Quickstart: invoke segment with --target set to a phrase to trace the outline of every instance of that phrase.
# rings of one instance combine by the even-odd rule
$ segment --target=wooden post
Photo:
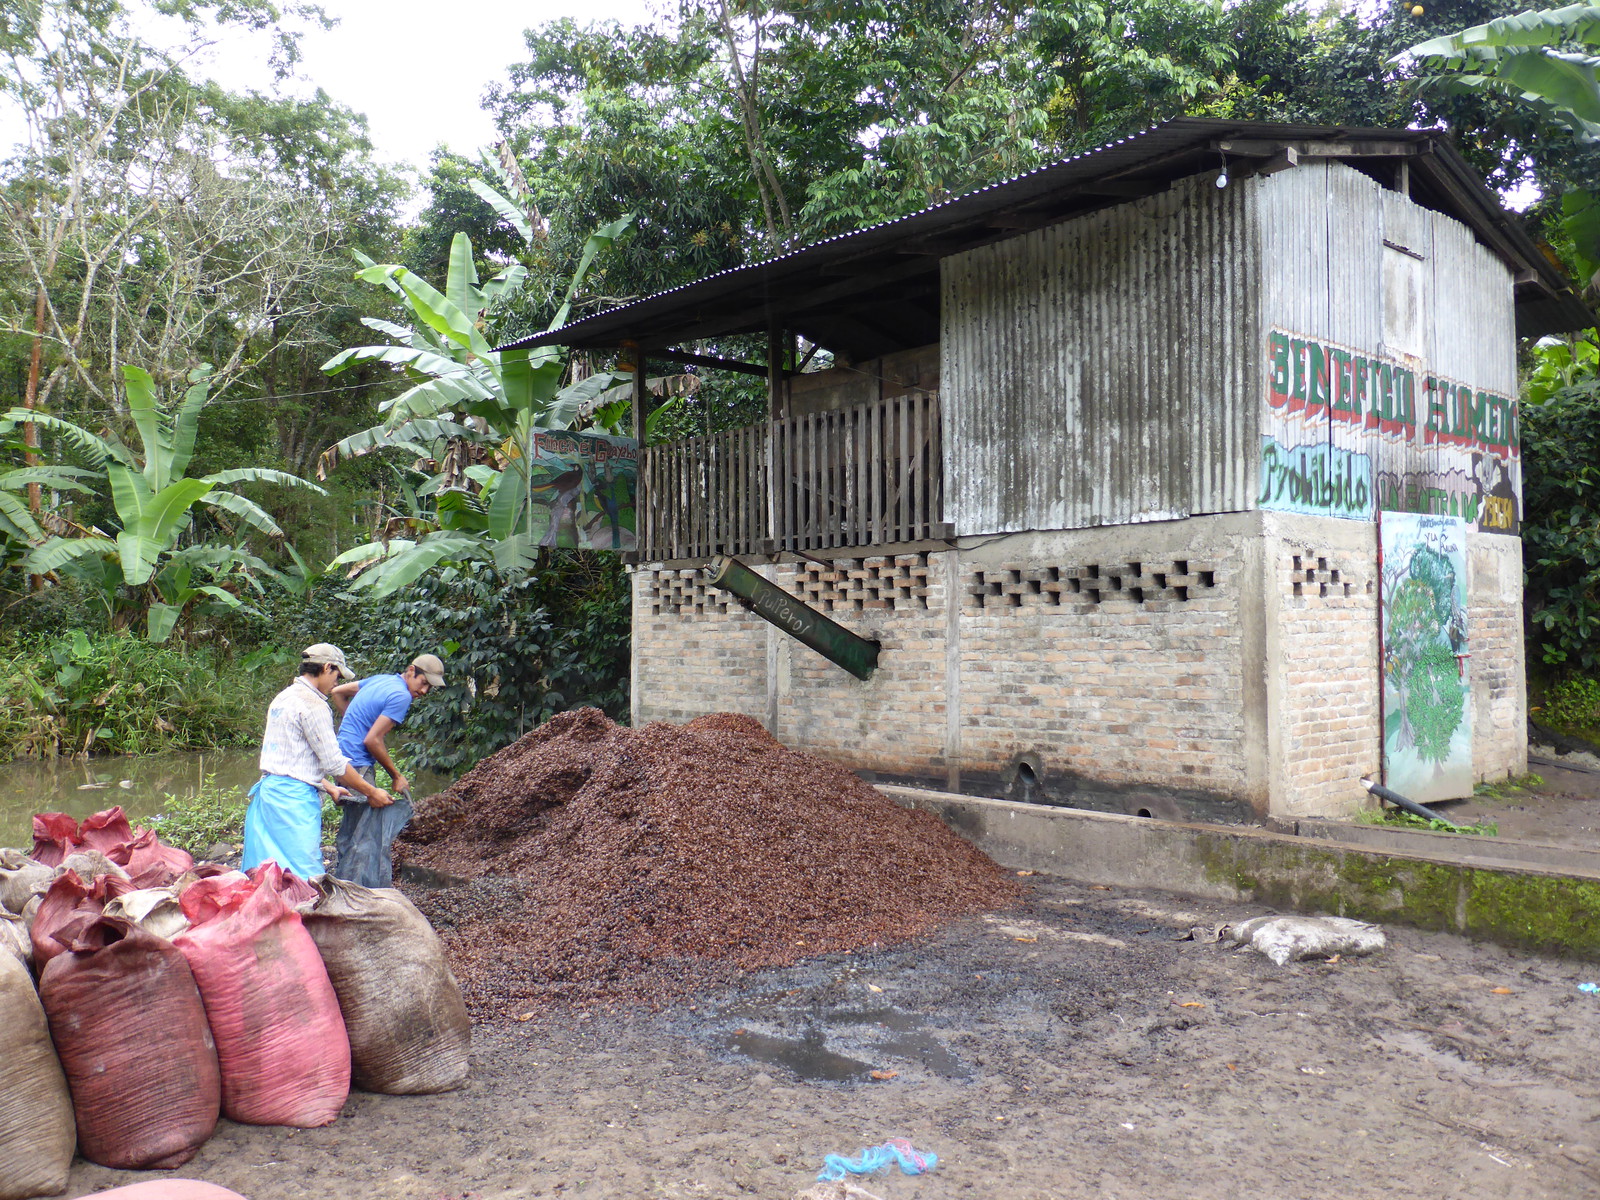
[[[769,416],[774,419],[782,415],[783,409],[781,391],[784,375],[784,331],[773,325],[768,331],[768,350]]]

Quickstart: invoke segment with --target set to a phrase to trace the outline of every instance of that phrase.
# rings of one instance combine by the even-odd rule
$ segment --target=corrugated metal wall
[[[1166,193],[949,258],[943,264],[942,383],[946,417],[946,517],[959,535],[1092,526],[1249,508],[1255,485],[1261,381],[1260,246],[1248,216],[1248,197],[1264,180],[1219,190],[1205,177],[1184,181]]]
[[[1084,527],[1255,508],[1261,485],[1269,329],[1285,330],[1417,366],[1468,384],[1515,395],[1515,339],[1509,271],[1463,225],[1418,206],[1341,162],[1309,162],[1295,169],[1217,189],[1209,176],[1182,181],[1169,192],[952,257],[943,261],[942,384],[945,415],[946,518],[960,535]],[[1360,430],[1329,426],[1328,443],[1358,453]]]
[[[1516,398],[1515,321],[1510,271],[1459,222],[1421,206],[1342,163],[1309,164],[1277,176],[1256,194],[1265,250],[1262,318],[1266,327],[1412,372],[1414,408],[1405,427],[1376,432],[1371,421],[1335,420],[1331,406],[1309,407],[1297,417],[1270,420],[1263,431],[1299,451],[1316,441],[1331,448],[1328,465],[1355,463],[1372,478],[1372,500],[1365,512],[1341,511],[1338,515],[1371,517],[1376,506],[1438,512],[1484,520],[1490,493],[1520,501],[1520,470],[1515,456],[1431,438],[1426,428],[1431,403],[1453,412],[1443,385],[1430,391],[1429,378]],[[1368,416],[1377,403],[1368,397]]]

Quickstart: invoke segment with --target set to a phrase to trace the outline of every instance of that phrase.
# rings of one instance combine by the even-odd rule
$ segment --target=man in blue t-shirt
[[[381,765],[390,776],[393,804],[377,809],[362,800],[341,800],[342,818],[336,841],[335,876],[368,887],[393,886],[392,843],[411,818],[412,808],[409,795],[410,783],[395,766],[385,744],[388,733],[403,723],[414,700],[444,685],[443,662],[432,653],[418,656],[402,673],[376,676],[335,687],[328,698],[343,713],[338,732],[339,748],[362,778],[376,784],[376,767]]]

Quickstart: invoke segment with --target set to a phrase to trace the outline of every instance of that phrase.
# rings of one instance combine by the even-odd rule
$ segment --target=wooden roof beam
[[[649,357],[674,363],[747,374],[766,378],[770,372],[768,366],[715,356],[699,354],[668,348],[643,351]]]

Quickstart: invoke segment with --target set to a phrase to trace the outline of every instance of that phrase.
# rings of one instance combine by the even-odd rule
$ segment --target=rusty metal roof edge
[[[1518,258],[1535,271],[1566,319],[1581,321],[1574,329],[1594,324],[1595,318],[1456,149],[1442,129],[1387,129],[1352,126],[1226,121],[1209,118],[1179,117],[900,217],[822,239],[757,262],[735,267],[596,313],[551,331],[533,334],[502,345],[501,350],[568,344],[577,339],[623,334],[623,326],[680,309],[683,303],[716,299],[781,275],[868,254],[921,234],[947,228],[1000,207],[995,193],[1042,192],[1063,183],[1089,183],[1099,176],[1136,169],[1142,161],[1205,148],[1207,142],[1233,137],[1286,141],[1406,141],[1426,143],[1476,212],[1459,215],[1478,232],[1509,241]],[[1143,157],[1126,157],[1129,147],[1149,150]],[[1100,172],[1083,170],[1096,159],[1104,161]]]

